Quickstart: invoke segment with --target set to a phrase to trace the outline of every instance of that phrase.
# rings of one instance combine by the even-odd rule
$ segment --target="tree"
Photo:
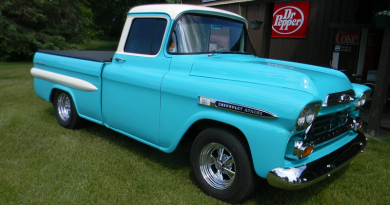
[[[81,47],[80,44],[84,43],[95,36],[98,32],[93,26],[93,15],[92,11],[89,7],[89,3],[85,0],[5,0],[0,5],[0,61],[11,61],[31,59],[37,49],[77,49]]]
[[[124,23],[126,19],[127,13],[131,8],[137,5],[145,4],[162,3],[166,3],[166,0],[103,0],[105,1],[99,0],[89,0],[92,9],[95,16],[94,22],[97,28],[103,31],[105,36],[107,37],[119,39],[123,28]],[[172,1],[178,1],[174,0]]]
[[[167,3],[182,3],[182,0],[166,0]]]
[[[157,3],[176,3],[182,0],[2,0],[0,3],[0,61],[11,61],[30,60],[38,49],[52,49],[56,50],[75,49],[79,49],[89,40],[100,34],[113,38],[119,39],[129,9],[135,5]]]

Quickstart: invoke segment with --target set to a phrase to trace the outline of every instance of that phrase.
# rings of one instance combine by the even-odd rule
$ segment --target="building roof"
[[[216,15],[228,17],[237,19],[246,23],[247,23],[245,19],[239,15],[236,14],[231,12],[219,9],[209,7],[193,5],[185,4],[150,4],[148,5],[142,5],[134,7],[130,9],[129,14],[132,13],[164,13],[170,16],[172,18],[170,19],[175,19],[181,14],[187,12],[191,12],[209,14],[216,14]]]

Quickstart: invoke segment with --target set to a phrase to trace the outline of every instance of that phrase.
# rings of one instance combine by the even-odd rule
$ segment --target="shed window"
[[[156,55],[159,51],[161,46],[165,31],[167,23],[167,19],[155,18],[138,18],[133,20],[132,24],[127,40],[124,51],[130,53],[142,54],[149,55]]]

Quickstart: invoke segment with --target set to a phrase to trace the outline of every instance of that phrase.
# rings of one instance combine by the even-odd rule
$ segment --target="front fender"
[[[286,148],[288,140],[295,133],[295,124],[302,109],[308,104],[319,101],[319,99],[309,93],[292,89],[268,86],[243,82],[234,82],[225,80],[190,76],[186,75],[179,71],[175,72],[171,71],[165,76],[162,84],[159,138],[159,149],[165,152],[173,152],[189,128],[195,123],[200,120],[208,119],[228,124],[240,130],[245,136],[249,145],[256,173],[262,177],[266,177],[267,173],[274,168],[283,165]],[[256,117],[204,105],[199,104],[200,96],[263,110],[274,114],[278,117],[273,119]]]
[[[185,110],[182,111],[180,116],[174,115],[174,113],[164,113],[169,111],[169,109],[162,110],[161,116],[170,116],[169,119],[163,120],[161,122],[160,137],[160,150],[167,152],[171,152],[175,150],[179,143],[182,137],[193,124],[200,120],[208,119],[228,124],[240,130],[245,136],[249,146],[252,157],[255,170],[258,175],[262,177],[266,177],[267,173],[274,168],[283,165],[286,146],[291,134],[290,132],[280,126],[282,119],[268,119],[255,117],[212,108],[196,104],[187,110],[200,110],[189,116],[184,122],[180,117],[186,114]]]

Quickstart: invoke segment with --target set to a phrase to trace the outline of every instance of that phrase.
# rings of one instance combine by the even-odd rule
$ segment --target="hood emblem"
[[[356,99],[355,94],[355,93],[352,89],[350,90],[349,90],[341,92],[328,94],[325,99],[325,101],[322,106],[323,107],[325,107],[337,105],[341,104],[348,103],[355,100]]]
[[[350,98],[349,95],[345,94],[342,94],[339,99],[339,102],[342,103],[348,102]]]

